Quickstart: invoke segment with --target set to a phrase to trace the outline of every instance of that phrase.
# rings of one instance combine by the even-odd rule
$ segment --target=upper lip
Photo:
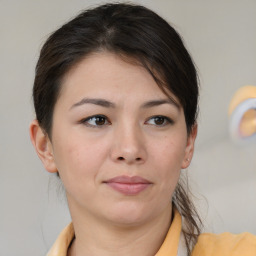
[[[132,184],[149,184],[153,183],[139,176],[128,176],[122,175],[124,176],[117,176],[106,181],[104,182],[107,183],[115,183]]]

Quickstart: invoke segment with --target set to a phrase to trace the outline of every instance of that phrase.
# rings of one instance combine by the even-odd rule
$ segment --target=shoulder
[[[218,234],[205,233],[200,235],[197,243],[193,251],[192,256],[211,256],[215,255],[228,256],[238,255],[249,256],[256,256],[256,236],[247,232],[239,234],[233,234],[225,232],[226,233]]]

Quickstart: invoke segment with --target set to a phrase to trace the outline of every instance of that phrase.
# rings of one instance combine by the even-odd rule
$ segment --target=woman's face
[[[188,137],[183,110],[178,101],[172,101],[161,91],[152,77],[143,67],[125,62],[115,55],[108,53],[97,53],[89,56],[72,69],[65,77],[60,95],[54,110],[52,132],[52,138],[47,147],[53,157],[50,165],[45,162],[45,167],[51,172],[58,171],[65,187],[70,208],[72,215],[81,213],[105,221],[124,224],[133,224],[147,221],[160,215],[170,208],[170,201],[179,177],[181,169],[187,167],[192,156],[196,129]],[[170,95],[175,99],[174,95]]]

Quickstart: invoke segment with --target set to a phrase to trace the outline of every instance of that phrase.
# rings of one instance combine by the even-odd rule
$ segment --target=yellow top
[[[256,256],[256,236],[249,233],[244,233],[236,235],[229,233],[225,233],[217,235],[208,233],[200,235],[198,242],[195,247],[193,251],[191,256]],[[155,256],[177,256],[178,248],[180,254],[180,248],[179,244],[181,235],[182,220],[179,213],[175,208],[174,213],[174,218],[170,228],[164,241],[158,252],[157,252]],[[68,248],[74,236],[74,230],[71,222],[61,233],[51,249],[46,256],[67,256]],[[183,253],[178,255],[186,256]]]
[[[256,236],[246,232],[239,234],[232,234],[226,232],[218,235],[209,233],[201,234],[197,243],[193,251],[192,256],[256,256]]]

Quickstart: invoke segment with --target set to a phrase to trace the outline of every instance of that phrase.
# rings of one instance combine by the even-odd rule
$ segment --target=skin
[[[53,173],[58,171],[65,188],[76,236],[68,255],[154,255],[160,247],[169,228],[172,211],[171,198],[177,184],[181,170],[188,167],[193,154],[197,129],[196,124],[188,136],[183,110],[175,96],[170,93],[175,102],[170,101],[168,97],[161,91],[152,77],[143,67],[125,62],[115,55],[106,52],[92,54],[83,60],[69,71],[64,80],[60,96],[55,106],[53,118],[52,135],[51,140],[42,130],[36,120],[30,124],[30,133],[32,142],[47,171]],[[149,185],[142,191],[134,195],[123,194],[109,186],[106,181],[120,175],[130,176],[139,176],[149,181]],[[105,116],[97,120],[94,115],[100,115]]]

